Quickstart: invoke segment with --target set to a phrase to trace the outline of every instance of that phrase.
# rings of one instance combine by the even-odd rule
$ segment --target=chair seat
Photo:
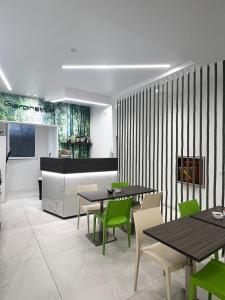
[[[193,275],[192,276],[191,281],[196,285],[200,287],[205,289],[211,293],[215,295],[221,299],[225,299],[225,264],[216,260],[213,259],[204,267],[198,272]]]
[[[86,213],[93,213],[99,210],[100,210],[100,204],[98,203],[94,203],[96,204],[85,205],[81,206],[81,209]]]
[[[184,266],[185,264],[185,256],[172,249],[161,243],[157,243],[152,245],[141,249],[142,253],[149,255],[158,262],[165,268],[170,270],[170,271],[178,269]]]
[[[112,217],[109,221],[108,219],[107,226],[111,227],[109,226],[117,226],[125,224],[128,222],[128,218],[124,216],[118,216],[113,218]],[[98,219],[102,222],[104,222],[105,215],[105,211],[102,215],[100,212],[98,212],[95,214]]]

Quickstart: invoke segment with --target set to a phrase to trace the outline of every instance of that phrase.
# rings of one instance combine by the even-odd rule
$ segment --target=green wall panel
[[[88,158],[90,155],[90,145],[70,145],[66,143],[71,135],[90,137],[90,109],[89,107],[59,102],[54,104],[50,102],[47,102],[42,99],[27,97],[0,92],[0,120],[31,123],[35,124],[58,125],[59,143],[60,149],[70,149],[74,151],[74,157],[79,158]]]

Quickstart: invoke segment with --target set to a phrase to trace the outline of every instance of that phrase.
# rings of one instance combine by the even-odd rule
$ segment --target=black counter
[[[83,159],[57,158],[48,158],[42,157],[44,158],[40,158],[40,167],[41,171],[45,171],[64,174],[81,173],[94,172],[113,171],[117,171],[118,169],[118,159],[116,158],[97,158]]]

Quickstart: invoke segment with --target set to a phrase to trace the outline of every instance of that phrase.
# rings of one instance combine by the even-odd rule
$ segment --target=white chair
[[[77,229],[79,229],[81,211],[87,214],[87,219],[88,233],[90,232],[90,228],[89,215],[94,213],[99,210],[100,210],[100,203],[96,203],[90,204],[90,202],[83,198],[79,196],[78,197],[78,206],[77,225]],[[78,192],[88,192],[97,191],[98,189],[98,188],[97,184],[90,184],[88,185],[79,185],[78,188]]]
[[[143,239],[143,230],[165,223],[164,222],[160,212],[160,207],[152,208],[146,210],[140,211],[134,213],[134,218],[136,234],[136,270],[135,275],[134,290],[137,291],[137,284],[139,268],[140,258],[140,254],[145,254],[151,257],[161,268],[164,272],[166,279],[166,288],[167,300],[171,300],[171,272],[179,269],[184,267],[185,263],[185,257],[172,249],[161,243],[156,243],[150,246],[141,247]]]
[[[142,203],[141,206],[140,210],[145,210],[151,208],[160,207],[162,198],[163,197],[163,193],[161,191],[160,193],[154,194],[147,194],[145,195]]]

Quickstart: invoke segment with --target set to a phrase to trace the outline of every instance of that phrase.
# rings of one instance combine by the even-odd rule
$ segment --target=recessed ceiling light
[[[28,93],[25,95],[30,96],[30,94]]]
[[[109,105],[108,104],[97,102],[86,100],[79,99],[66,97],[64,98],[63,98],[51,100],[52,103],[62,102],[67,100],[70,101],[77,103],[83,103],[92,105],[103,106],[105,107]]]
[[[12,91],[12,89],[6,77],[1,69],[0,70],[0,76],[5,85],[9,91]]]
[[[139,64],[135,65],[64,65],[63,64],[62,69],[70,69],[81,70],[94,69],[98,70],[115,69],[155,69],[164,68],[168,68],[171,66],[168,64]]]
[[[37,97],[37,95],[35,94],[32,96]]]

